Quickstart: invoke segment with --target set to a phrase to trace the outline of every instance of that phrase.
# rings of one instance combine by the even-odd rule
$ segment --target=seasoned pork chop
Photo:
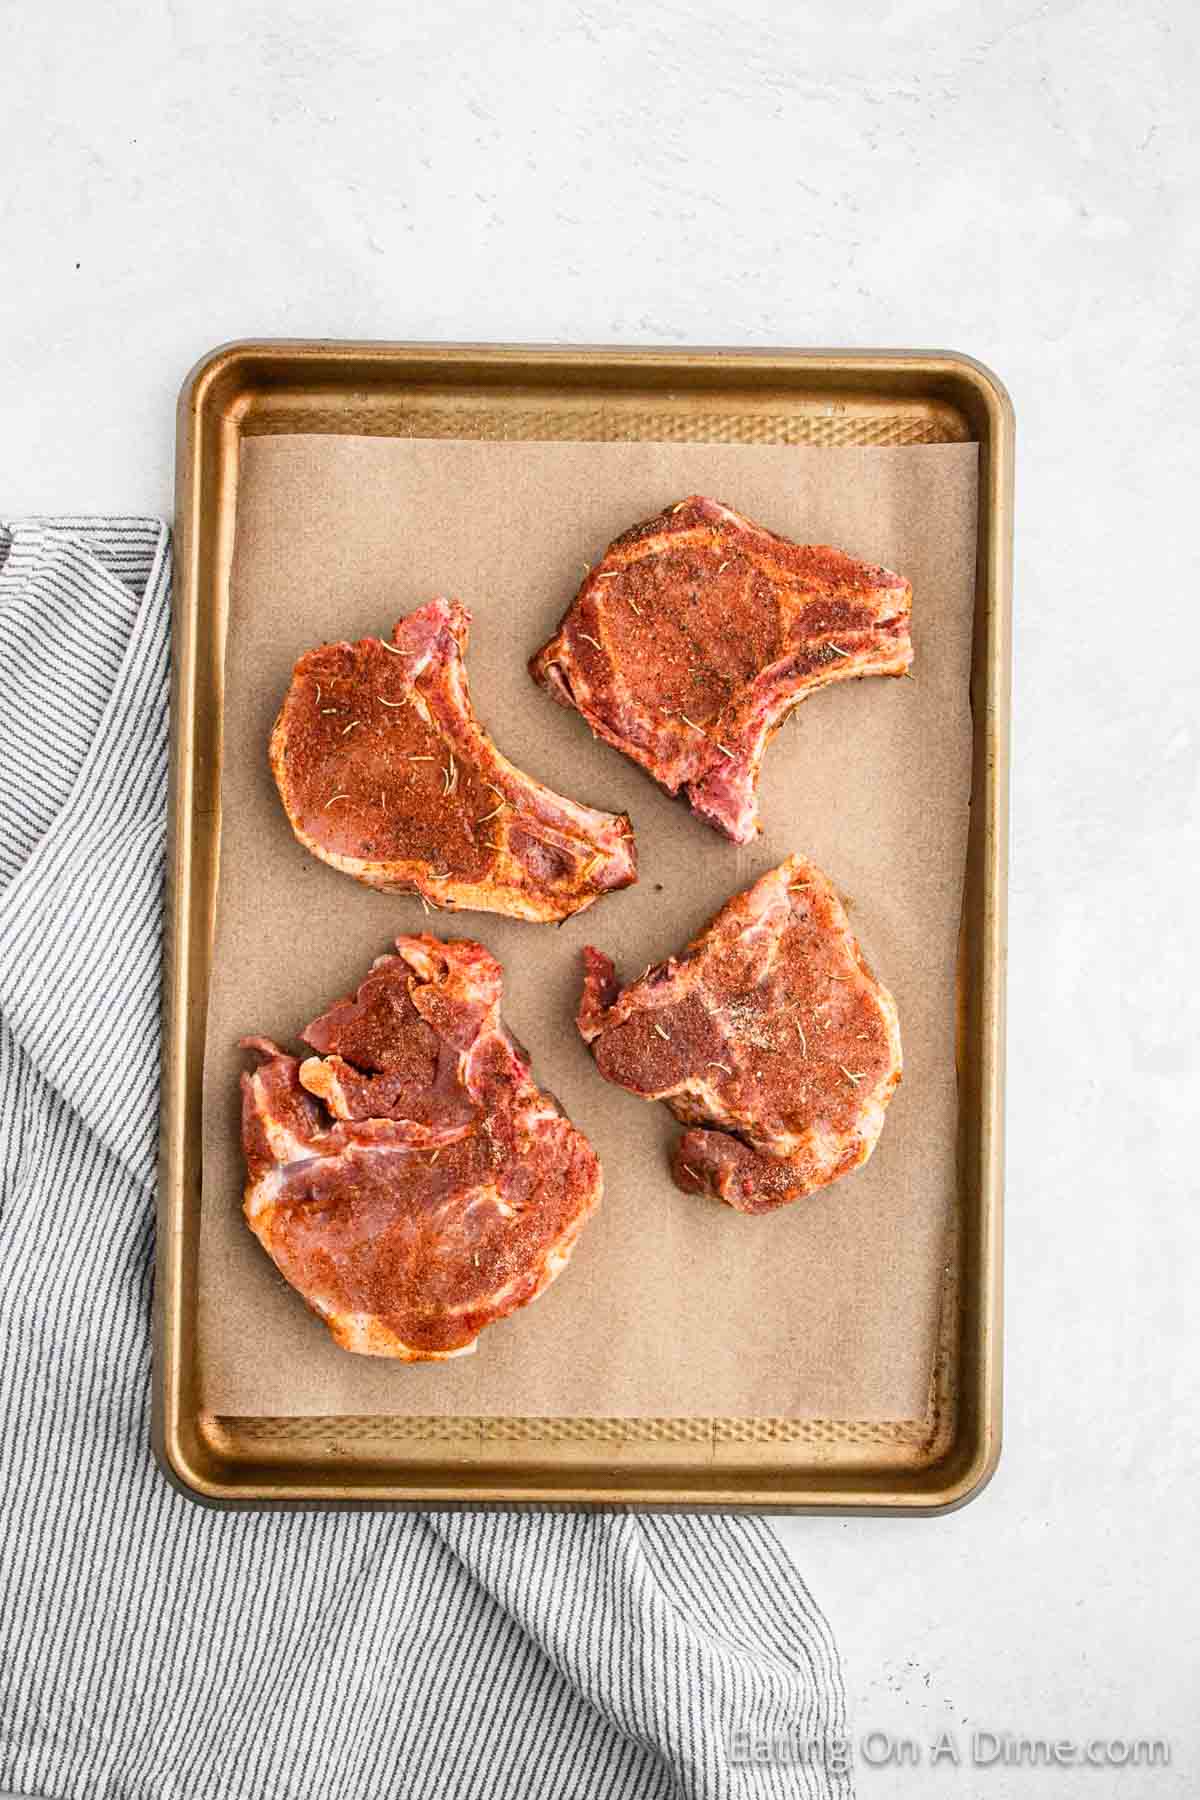
[[[595,733],[638,762],[671,794],[683,793],[699,816],[739,844],[750,841],[759,829],[756,790],[762,754],[790,710],[821,686],[865,675],[903,675],[913,659],[909,628],[911,586],[900,576],[829,547],[799,545],[774,534],[714,500],[693,496],[618,537],[586,578],[554,637],[531,659],[531,673],[561,704],[578,709]]]
[[[298,840],[315,855],[373,888],[412,893],[445,910],[477,909],[538,921],[561,920],[636,879],[636,854],[630,821],[565,799],[517,769],[501,755],[473,713],[463,662],[471,616],[458,602],[438,599],[398,622],[391,645],[379,639],[327,644],[300,658],[272,734],[269,757],[283,803]]]
[[[528,1059],[500,1022],[501,969],[481,945],[414,935],[397,939],[398,955],[379,958],[355,995],[334,1005],[302,1035],[318,1054],[301,1061],[262,1037],[243,1040],[260,1062],[242,1077],[247,1222],[273,1261],[347,1350],[409,1361],[445,1359],[470,1352],[481,1330],[536,1298],[566,1265],[582,1226],[601,1198],[602,1170],[590,1144],[531,1078]]]
[[[686,1191],[706,1193],[745,1213],[766,1212],[808,1194],[866,1162],[879,1137],[888,1103],[901,1077],[901,1044],[895,1003],[867,966],[831,882],[816,866],[795,855],[728,903],[681,955],[653,968],[621,992],[609,958],[589,947],[578,1024],[603,1076],[646,1099],[663,1100],[688,1128],[679,1140],[671,1162],[674,1181]]]

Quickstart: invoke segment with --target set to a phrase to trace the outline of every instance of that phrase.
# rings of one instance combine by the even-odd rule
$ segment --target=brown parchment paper
[[[224,1415],[403,1414],[913,1418],[925,1413],[938,1316],[945,1231],[955,1193],[954,983],[969,792],[969,667],[976,519],[976,447],[955,445],[888,449],[416,441],[327,436],[250,437],[243,446],[228,639],[220,894],[207,1043],[199,1318],[202,1404]],[[445,1365],[406,1365],[345,1354],[276,1272],[242,1222],[237,1037],[256,1031],[292,1047],[304,1023],[356,983],[399,930],[479,937],[504,964],[507,1021],[533,1054],[535,1073],[598,1147],[607,1197],[563,1276],[536,1304],[484,1333],[476,1355]],[[767,751],[761,789],[764,834],[748,849],[727,844],[533,685],[524,667],[571,599],[583,569],[619,531],[691,491],[708,492],[794,539],[831,542],[903,572],[914,585],[915,680],[872,679],[829,689],[806,702]],[[573,1023],[584,943],[608,949],[624,979],[685,943],[724,900],[796,848],[814,857],[843,889],[865,951],[899,1003],[906,1071],[872,1162],[811,1200],[758,1219],[677,1192],[666,1174],[671,1115],[601,1081]],[[557,928],[473,913],[424,917],[416,899],[376,895],[312,858],[293,840],[267,767],[267,737],[296,657],[317,641],[387,632],[397,617],[438,593],[458,594],[475,614],[467,664],[477,713],[515,763],[570,796],[633,816],[640,853],[640,883]]]

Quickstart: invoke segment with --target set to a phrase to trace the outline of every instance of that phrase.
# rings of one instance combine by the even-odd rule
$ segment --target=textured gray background
[[[1069,1735],[1167,1733],[1175,1755],[1167,1773],[936,1771],[945,1795],[1193,1794],[1200,1780],[1194,1546],[1197,1187],[1191,1140],[1200,1100],[1200,1016],[1194,970],[1199,683],[1190,633],[1197,595],[1190,540],[1197,471],[1197,21],[1191,4],[925,0],[864,4],[469,4],[361,9],[264,0],[103,7],[4,5],[5,96],[0,113],[0,511],[170,510],[173,396],[189,362],[216,341],[253,333],[683,343],[949,345],[979,354],[1011,385],[1019,420],[1011,1022],[1007,1446],[1000,1473],[978,1502],[946,1521],[793,1521],[780,1528],[831,1615],[845,1651],[855,1722],[930,1737],[944,1725]],[[924,1792],[924,1776],[859,1769],[865,1800]]]

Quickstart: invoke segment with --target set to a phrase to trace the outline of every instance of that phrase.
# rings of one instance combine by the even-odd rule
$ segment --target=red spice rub
[[[820,686],[861,676],[905,674],[913,658],[909,627],[911,589],[905,578],[826,546],[802,546],[772,533],[716,501],[694,495],[617,538],[587,576],[554,637],[530,661],[531,674],[554,698],[580,712],[596,733],[639,763],[671,794],[683,794],[697,814],[737,843],[750,842],[758,830],[756,787],[764,748],[791,710]]]
[[[390,645],[377,638],[323,645],[300,658],[272,734],[269,759],[294,834],[313,854],[375,889],[414,893],[443,910],[477,909],[541,921],[563,919],[636,880],[636,851],[629,819],[575,803],[532,779],[503,758],[473,713],[464,664],[470,616],[458,602],[438,599],[398,622]]]
[[[302,1062],[265,1038],[246,1039],[259,1065],[242,1076],[246,1221],[280,1271],[325,1322],[337,1343],[350,1351],[407,1360],[439,1360],[469,1352],[482,1329],[533,1300],[565,1268],[583,1224],[601,1200],[602,1176],[595,1150],[531,1078],[528,1059],[500,1022],[501,969],[482,945],[420,936],[397,939],[398,955],[380,958],[354,996],[336,1003],[302,1035],[319,1054]]]
[[[728,903],[680,956],[650,969],[627,989],[619,990],[611,960],[593,948],[585,950],[585,981],[577,1022],[605,1078],[645,1098],[663,1100],[688,1128],[678,1142],[672,1160],[673,1179],[686,1191],[708,1194],[744,1212],[764,1212],[812,1192],[865,1162],[878,1140],[888,1102],[900,1079],[902,1059],[896,1006],[864,960],[832,883],[815,865],[795,855]]]

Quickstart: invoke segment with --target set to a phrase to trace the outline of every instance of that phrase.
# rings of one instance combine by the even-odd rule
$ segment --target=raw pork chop
[[[901,1077],[901,1045],[895,1004],[863,959],[833,885],[816,866],[795,855],[729,902],[680,957],[659,965],[619,993],[610,958],[589,947],[578,1025],[604,1077],[647,1099],[661,1099],[688,1126],[673,1154],[672,1177],[684,1191],[710,1194],[742,1212],[762,1213],[808,1194],[866,1162],[880,1134],[886,1106]]]
[[[319,1054],[301,1062],[264,1038],[243,1040],[261,1062],[242,1078],[247,1222],[273,1261],[347,1350],[409,1361],[446,1359],[472,1351],[480,1330],[534,1299],[565,1267],[582,1226],[602,1195],[601,1167],[591,1145],[531,1079],[528,1058],[500,1023],[501,968],[480,944],[413,935],[397,939],[398,955],[379,958],[354,997],[335,1004],[302,1035]]]
[[[595,733],[638,762],[671,794],[684,793],[698,815],[739,844],[751,841],[758,830],[756,787],[762,755],[772,735],[796,705],[825,684],[866,675],[903,675],[913,659],[909,628],[911,586],[900,576],[829,547],[799,545],[774,534],[714,500],[693,496],[617,538],[586,578],[554,637],[530,661],[531,674],[562,704],[578,709]]]
[[[417,894],[439,908],[494,911],[532,920],[561,920],[636,880],[636,853],[629,818],[594,810],[558,795],[515,768],[498,751],[473,713],[463,659],[471,616],[458,602],[439,598],[397,623],[391,646],[379,639],[327,644],[304,655],[298,663],[271,738],[270,761],[295,836],[315,855],[373,888]]]

